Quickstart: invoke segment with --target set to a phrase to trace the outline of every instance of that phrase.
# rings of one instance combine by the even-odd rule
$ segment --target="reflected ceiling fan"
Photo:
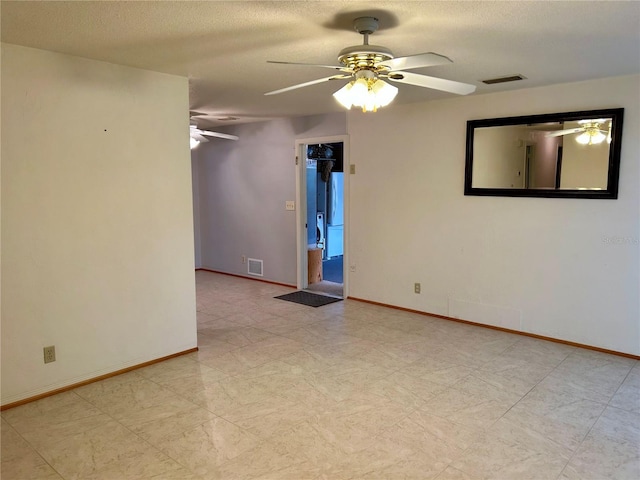
[[[351,80],[346,85],[333,94],[337,101],[349,109],[353,106],[361,107],[363,111],[374,111],[389,104],[396,96],[398,89],[382,79],[462,95],[473,93],[476,89],[475,85],[419,74],[406,72],[405,70],[454,63],[448,57],[431,52],[395,58],[389,48],[369,44],[369,35],[378,30],[378,19],[374,17],[359,17],[354,20],[354,29],[364,36],[363,45],[345,47],[338,55],[339,66],[323,65],[291,62],[267,61],[271,63],[293,65],[312,66],[337,70],[339,74],[299,84],[265,93],[265,95],[273,95],[333,80]]]
[[[228,134],[206,130],[198,129],[196,118],[206,118],[206,115],[192,115],[190,118],[190,145],[191,149],[196,148],[201,142],[205,143],[209,141],[208,137],[213,137],[236,141],[240,138],[235,135]]]
[[[586,145],[598,144],[603,142],[606,138],[607,143],[611,143],[612,140],[611,133],[612,124],[611,119],[586,119],[578,121],[579,127],[550,132],[545,135],[547,137],[555,137],[579,133],[581,134],[576,137],[576,142]],[[608,121],[608,127],[606,124]]]

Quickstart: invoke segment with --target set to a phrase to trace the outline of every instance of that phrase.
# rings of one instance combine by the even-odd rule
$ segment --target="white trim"
[[[297,289],[303,289],[308,286],[307,267],[307,241],[305,224],[307,209],[306,172],[306,145],[325,143],[343,143],[344,195],[344,233],[343,276],[343,297],[347,299],[348,293],[349,238],[350,224],[350,210],[349,206],[350,200],[350,159],[349,134],[332,136],[296,139],[295,148],[295,154],[298,159],[296,167],[296,200],[297,204],[296,227],[297,259]]]

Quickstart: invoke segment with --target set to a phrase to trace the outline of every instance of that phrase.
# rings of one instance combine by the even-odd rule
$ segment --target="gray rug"
[[[343,299],[330,297],[323,295],[319,295],[304,291],[297,291],[292,293],[291,293],[274,297],[274,298],[292,302],[314,307],[318,307],[340,301]]]

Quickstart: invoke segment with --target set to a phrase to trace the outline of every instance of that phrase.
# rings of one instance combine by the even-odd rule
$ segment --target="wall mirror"
[[[617,199],[623,114],[624,108],[474,120],[467,121],[465,181],[464,195],[547,197],[592,198]]]

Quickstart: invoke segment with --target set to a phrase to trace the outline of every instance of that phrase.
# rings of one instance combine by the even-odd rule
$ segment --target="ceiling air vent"
[[[525,79],[527,78],[520,74],[515,74],[517,75],[513,75],[501,77],[490,79],[482,80],[483,83],[488,84],[494,84],[511,82]]]
[[[253,275],[259,276],[263,276],[263,260],[249,258],[247,259],[248,265],[248,274]]]

